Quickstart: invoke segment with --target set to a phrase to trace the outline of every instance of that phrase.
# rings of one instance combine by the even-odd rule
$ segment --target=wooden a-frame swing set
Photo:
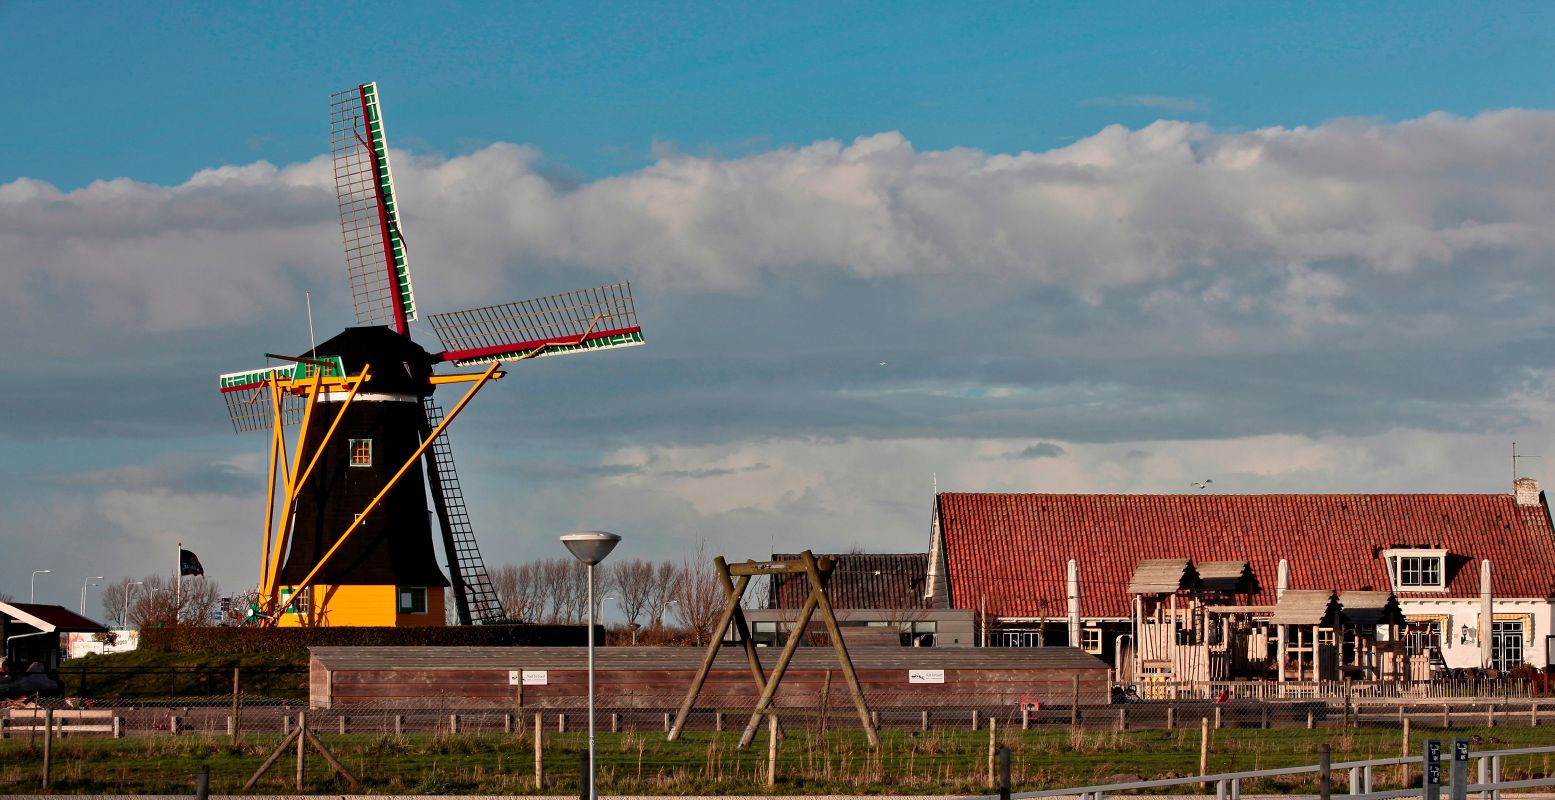
[[[763,716],[776,717],[777,713],[773,706],[778,688],[813,616],[819,612],[853,699],[856,710],[871,747],[878,749],[879,741],[869,708],[853,666],[839,625],[825,590],[837,561],[829,556],[818,557],[806,549],[798,559],[758,562],[751,560],[730,566],[721,556],[714,563],[726,596],[725,607],[715,626],[706,653],[666,738],[674,742],[680,735],[721,648],[724,633],[732,623],[743,646],[759,696],[739,742],[739,748],[748,747],[754,738]],[[810,589],[771,675],[765,675],[740,602],[753,576],[805,575]]]

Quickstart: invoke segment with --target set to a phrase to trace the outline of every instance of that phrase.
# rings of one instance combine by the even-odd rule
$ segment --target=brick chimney
[[[1524,477],[1514,480],[1514,495],[1516,504],[1520,506],[1539,506],[1541,492],[1539,483],[1535,478]]]

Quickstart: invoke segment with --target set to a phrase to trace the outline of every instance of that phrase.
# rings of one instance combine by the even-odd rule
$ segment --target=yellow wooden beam
[[[429,378],[431,384],[437,385],[472,382],[485,379],[481,373],[461,373],[448,375],[434,375]],[[490,376],[490,380],[498,380],[506,377],[506,372],[498,371]]]

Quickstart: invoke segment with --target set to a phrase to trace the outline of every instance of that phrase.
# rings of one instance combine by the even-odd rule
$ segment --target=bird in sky
[[[1213,483],[1213,479],[1207,479],[1197,482],[1192,482],[1190,486],[1200,489],[1206,489],[1209,485]]]
[[[888,362],[884,361],[880,361],[878,365],[882,367],[887,366]]]

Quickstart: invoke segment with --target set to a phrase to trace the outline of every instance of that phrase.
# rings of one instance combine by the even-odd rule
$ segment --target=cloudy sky
[[[456,422],[452,440],[488,564],[559,555],[558,533],[596,527],[624,534],[623,556],[678,558],[698,540],[738,558],[803,547],[909,551],[925,547],[933,486],[956,491],[1184,492],[1207,477],[1223,492],[1508,491],[1511,442],[1532,456],[1519,470],[1543,478],[1555,462],[1551,262],[1555,255],[1555,93],[1551,6],[1506,3],[1478,15],[1420,3],[1394,9],[1230,4],[1193,14],[1156,5],[1021,6],[969,17],[937,4],[691,8],[640,3],[577,12],[565,5],[330,4],[320,9],[0,3],[0,335],[6,343],[0,398],[0,589],[24,599],[37,568],[39,599],[75,605],[85,577],[169,571],[181,540],[228,589],[256,580],[265,440],[232,434],[214,377],[308,345],[306,295],[322,339],[351,323],[328,155],[328,94],[370,80],[380,84],[419,305],[424,315],[630,279],[648,346],[519,365]]]

